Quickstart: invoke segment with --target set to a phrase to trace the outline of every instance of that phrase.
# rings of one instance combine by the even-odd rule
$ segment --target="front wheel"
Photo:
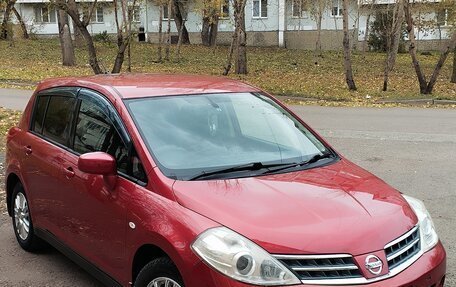
[[[184,287],[182,279],[179,273],[177,268],[169,258],[163,257],[154,260],[147,264],[140,272],[137,277],[136,281],[134,285],[136,287]]]
[[[14,188],[12,198],[13,215],[12,220],[14,230],[16,238],[19,244],[24,250],[32,252],[33,251],[37,251],[43,247],[43,243],[41,239],[36,236],[34,232],[32,220],[30,213],[29,204],[23,187],[21,183],[18,183]]]

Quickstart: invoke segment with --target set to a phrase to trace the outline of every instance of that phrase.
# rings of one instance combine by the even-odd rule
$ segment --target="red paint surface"
[[[122,102],[122,98],[224,92],[251,92],[259,90],[246,84],[227,79],[202,76],[150,75],[117,75],[49,80],[40,84],[36,91],[59,86],[74,86],[90,88],[104,94],[119,112],[148,175],[148,185],[141,186],[121,177],[117,178],[114,188],[109,188],[103,176],[85,173],[79,170],[77,156],[38,137],[28,131],[34,97],[30,100],[19,127],[11,129],[7,138],[7,176],[16,174],[23,183],[30,202],[31,214],[36,226],[50,231],[71,248],[127,287],[132,280],[132,265],[136,252],[144,245],[156,245],[173,260],[181,272],[187,287],[248,287],[219,274],[203,264],[190,248],[197,235],[209,228],[224,225],[249,238],[271,253],[280,254],[352,254],[359,266],[368,254],[375,254],[384,260],[383,247],[418,224],[417,218],[401,195],[381,180],[345,159],[328,166],[309,170],[261,177],[240,179],[184,182],[165,177],[156,166]],[[445,252],[440,243],[407,269],[395,277],[369,285],[386,287],[405,286],[428,287],[439,282],[446,272]],[[128,228],[129,221],[137,225],[134,230]],[[74,176],[68,176],[69,167],[74,172]]]

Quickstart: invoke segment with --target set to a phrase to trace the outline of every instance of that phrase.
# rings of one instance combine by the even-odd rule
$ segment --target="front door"
[[[66,192],[66,209],[64,214],[65,220],[65,229],[68,236],[67,242],[73,250],[113,277],[119,279],[118,274],[125,274],[126,263],[125,252],[125,242],[128,225],[126,218],[129,195],[129,191],[136,188],[136,183],[127,176],[129,164],[128,136],[123,132],[116,113],[110,103],[100,95],[94,92],[82,89],[78,96],[79,106],[76,116],[75,126],[72,142],[72,149],[64,154],[64,167],[74,173],[67,175],[65,185],[70,187]],[[117,182],[115,187],[109,187],[105,182],[103,176],[83,173],[78,168],[78,155],[95,151],[102,151],[110,154],[116,158],[118,170]]]

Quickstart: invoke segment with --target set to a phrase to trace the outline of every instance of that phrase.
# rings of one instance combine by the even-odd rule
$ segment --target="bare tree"
[[[167,34],[166,32],[167,37],[165,49],[165,60],[169,62],[170,56],[171,36],[171,15],[173,14],[172,11],[172,1],[174,0],[169,0],[167,4],[167,12],[168,16],[167,23]]]
[[[187,13],[185,5],[179,0],[173,0],[173,15],[176,26],[178,33],[182,39],[181,40],[182,44],[190,44],[190,40],[188,31],[185,24],[186,17]]]
[[[77,28],[81,33],[85,40],[87,46],[87,50],[89,55],[89,63],[92,69],[95,74],[100,74],[104,72],[100,65],[97,55],[96,49],[93,40],[92,36],[88,30],[88,26],[93,13],[96,8],[97,0],[94,0],[90,5],[88,10],[88,14],[86,14],[81,17],[78,7],[75,0],[55,0],[54,4],[55,3],[58,8],[64,10],[72,19]]]
[[[421,94],[432,94],[433,89],[435,85],[441,70],[447,59],[449,54],[455,49],[456,45],[456,31],[453,32],[450,40],[446,46],[441,53],[440,58],[434,69],[433,73],[428,83],[426,76],[422,69],[419,61],[417,55],[416,47],[415,28],[412,12],[412,3],[410,3],[410,0],[404,0],[404,8],[405,16],[407,24],[407,30],[409,37],[410,44],[409,49],[409,53],[411,56],[412,61],[418,80]]]
[[[218,26],[220,15],[221,8],[221,4],[220,0],[203,0],[202,19],[202,27],[201,36],[202,44],[206,46],[213,46],[216,44],[216,40],[218,32]]]
[[[64,10],[58,9],[58,14],[57,12],[58,19],[59,37],[61,49],[62,57],[62,64],[65,66],[75,66],[75,57],[74,48],[72,40],[69,26],[68,15]]]
[[[29,36],[27,28],[23,20],[21,15],[13,5],[12,9],[12,13],[13,12],[20,25],[24,40],[25,39],[29,39]]]
[[[13,35],[9,35],[9,28],[10,16],[16,2],[16,0],[5,0],[6,2],[5,9],[2,22],[0,28],[0,40],[5,40],[9,39]]]
[[[366,23],[365,32],[362,49],[363,55],[367,52],[368,44],[370,29],[370,22],[374,8],[376,4],[376,0],[372,0],[372,2],[368,11],[368,13]]]
[[[388,27],[386,27],[387,35],[386,39],[387,43],[387,47],[384,72],[383,91],[388,91],[389,74],[394,68],[400,43],[404,18],[403,0],[397,0],[396,4],[394,4],[394,8],[393,12],[392,21],[390,26],[387,24]]]
[[[232,66],[232,61],[233,55],[235,58],[235,74],[247,74],[247,60],[246,39],[247,37],[245,29],[245,10],[246,0],[234,0],[233,3],[234,9],[235,31],[234,30],[232,41],[229,52],[226,65],[223,74],[226,75],[228,74]]]
[[[343,41],[344,57],[344,63],[345,77],[349,90],[353,91],[357,90],[353,75],[352,65],[351,48],[350,44],[349,25],[349,9],[348,11],[349,5],[349,0],[343,0],[343,29],[344,37]]]
[[[322,57],[322,43],[321,39],[322,29],[322,23],[324,15],[324,14],[327,10],[327,9],[330,5],[328,4],[330,4],[328,0],[307,0],[305,4],[309,9],[310,13],[312,17],[315,21],[317,26],[317,38],[315,44],[315,58],[316,58],[315,62],[317,63],[318,61],[317,57]]]
[[[113,1],[114,5],[114,9],[115,19],[117,31],[117,53],[112,71],[112,73],[120,73],[125,57],[125,53],[131,42],[133,34],[132,31],[132,27],[133,17],[131,9],[135,8],[136,0],[133,1],[130,9],[127,0],[120,0],[122,21],[120,22],[118,18],[119,11],[117,1]],[[131,70],[131,59],[129,56],[129,69]]]
[[[159,20],[158,33],[159,41],[157,50],[158,54],[157,62],[162,62],[163,56],[162,58],[162,53],[163,35],[163,21],[164,9],[163,5],[160,4],[159,7]]]

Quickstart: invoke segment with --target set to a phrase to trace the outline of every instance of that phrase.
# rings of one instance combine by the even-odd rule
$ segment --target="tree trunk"
[[[436,83],[441,70],[445,63],[450,53],[455,49],[456,49],[456,32],[455,30],[449,44],[448,45],[442,53],[438,62],[431,77],[426,89],[426,94],[431,94]]]
[[[57,14],[58,18],[59,37],[61,49],[62,57],[62,62],[63,66],[75,66],[75,58],[74,49],[69,26],[68,21],[68,17],[67,13],[63,10],[59,9]]]
[[[414,30],[413,16],[411,10],[411,5],[409,0],[404,0],[404,9],[407,26],[407,30],[409,38],[410,44],[409,49],[409,53],[412,59],[412,62],[419,82],[420,90],[421,94],[425,94],[427,89],[427,81],[425,76],[421,69],[420,63],[417,56],[416,47],[415,28]]]
[[[210,29],[211,25],[210,22],[210,18],[206,16],[203,16],[202,23],[201,39],[204,46],[210,46]]]
[[[87,28],[88,22],[81,20],[78,8],[76,4],[75,0],[68,0],[64,1],[60,0],[55,2],[57,6],[61,9],[65,10],[72,19],[74,23],[81,33],[84,38],[86,43],[89,56],[89,63],[91,67],[95,74],[100,74],[104,73],[100,66],[97,56],[96,49],[93,40],[92,36]],[[97,0],[95,0],[92,5],[96,5]]]
[[[158,58],[157,60],[158,62],[162,62],[162,52],[163,34],[163,14],[164,10],[163,5],[160,5],[159,12],[159,23],[158,32],[159,42],[157,50],[158,52]]]
[[[317,4],[319,5],[318,9],[319,9],[317,17],[317,36],[315,53],[316,57],[322,57],[322,46],[321,37],[322,27],[323,11],[320,10],[321,7],[319,6],[322,4]],[[318,64],[317,62],[316,64]]]
[[[23,38],[25,39],[29,39],[29,35],[27,29],[27,28],[22,18],[22,17],[15,7],[13,5],[12,10],[12,11],[15,15],[15,16],[19,23],[23,34]]]
[[[451,39],[446,48],[442,52],[439,60],[428,83],[419,63],[417,56],[416,49],[416,42],[414,30],[414,25],[412,16],[411,11],[411,5],[409,0],[404,0],[404,10],[407,23],[407,30],[409,35],[410,43],[409,53],[410,53],[412,60],[418,79],[420,87],[420,92],[427,95],[432,94],[434,87],[436,83],[441,70],[447,59],[449,55],[456,47],[456,31],[453,32]]]
[[[215,16],[215,18],[211,24],[210,33],[210,40],[209,42],[210,46],[215,47],[217,38],[218,30],[218,25],[219,19],[218,21],[218,16]]]
[[[174,14],[174,19],[178,33],[182,37],[181,42],[182,40],[182,44],[190,44],[189,34],[187,29],[185,25],[185,21],[184,16],[182,12],[181,6],[179,4],[179,0],[173,0]]]
[[[183,35],[184,31],[183,27],[185,27],[185,18],[181,23],[181,29],[179,31],[178,41],[176,51],[177,62],[180,62],[181,56],[181,48],[183,41]]]
[[[237,22],[237,31],[235,31],[237,34],[236,38],[235,61],[235,74],[248,74],[247,65],[247,50],[246,46],[247,42],[247,37],[245,29],[245,10],[246,0],[235,0],[236,9],[237,9],[236,17],[235,21]]]
[[[167,40],[165,48],[165,60],[169,62],[170,56],[171,36],[171,24],[172,6],[172,0],[169,0],[167,7],[168,11],[167,30]]]
[[[456,83],[456,49],[455,47],[453,54],[453,69],[451,81],[452,83]]]
[[[6,40],[11,37],[13,36],[11,35],[9,35],[9,29],[8,24],[9,26],[10,17],[12,10],[16,2],[15,0],[7,0],[5,9],[2,23],[0,29],[0,40]]]
[[[364,38],[362,51],[364,56],[367,51],[369,38],[370,29],[370,25],[371,13],[369,13],[367,17],[366,23],[365,34]]]
[[[83,46],[85,41],[83,36],[80,30],[77,26],[73,20],[72,18],[71,20],[73,24],[72,26],[73,26],[74,45],[74,46],[79,47]]]
[[[232,36],[232,39],[228,55],[227,60],[227,62],[224,69],[223,75],[226,76],[228,75],[230,70],[231,70],[232,64],[232,60],[234,52],[234,50],[237,40],[237,36],[238,34],[236,33],[237,27],[237,23],[235,23],[235,31]],[[235,19],[236,17],[236,10],[235,13]]]
[[[402,28],[402,24],[404,20],[404,12],[402,0],[398,0],[395,6],[393,17],[393,22],[391,23],[391,27],[387,27],[387,52],[385,64],[384,75],[383,91],[387,91],[388,89],[389,73],[393,70],[395,65],[401,37]]]
[[[201,35],[202,43],[205,46],[215,46],[218,32],[218,25],[219,19],[218,15],[208,15],[210,16],[204,15],[202,21],[203,19]],[[243,0],[238,0],[241,1]],[[203,12],[206,13],[208,12]]]
[[[353,91],[357,90],[353,75],[352,66],[351,52],[350,39],[348,23],[348,19],[349,17],[348,12],[349,0],[343,0],[343,26],[344,38],[343,42],[344,54],[344,65],[346,82],[348,86],[349,90]]]

